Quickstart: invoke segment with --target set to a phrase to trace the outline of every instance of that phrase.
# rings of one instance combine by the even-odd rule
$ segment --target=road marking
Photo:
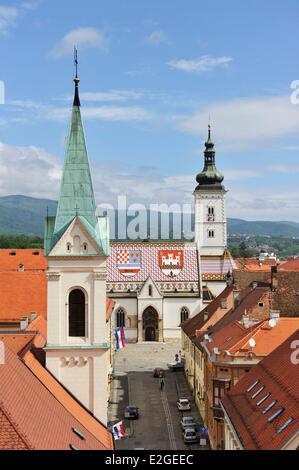
[[[166,392],[166,386],[164,386],[164,391],[161,392],[162,398],[162,402],[165,414],[167,425],[169,438],[171,450],[176,450],[177,448],[175,437],[173,424],[170,410]]]

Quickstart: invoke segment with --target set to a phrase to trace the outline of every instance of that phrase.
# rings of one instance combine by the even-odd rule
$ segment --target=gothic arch
[[[144,311],[142,315],[142,321],[143,337],[145,341],[158,341],[159,335],[159,316],[157,311],[154,307],[150,306],[149,305]]]

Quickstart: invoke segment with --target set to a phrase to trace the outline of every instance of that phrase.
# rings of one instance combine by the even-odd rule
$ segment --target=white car
[[[191,410],[191,406],[189,400],[185,398],[182,398],[178,400],[177,405],[179,411],[187,411]]]
[[[197,433],[196,432],[194,428],[186,428],[184,432],[184,443],[187,444],[197,443],[198,441]]]

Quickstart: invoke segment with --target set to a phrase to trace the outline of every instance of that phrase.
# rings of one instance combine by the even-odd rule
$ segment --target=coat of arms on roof
[[[160,250],[159,253],[159,266],[163,273],[170,277],[175,277],[179,275],[183,267],[183,250]]]
[[[117,267],[121,274],[126,277],[132,277],[136,276],[139,272],[141,268],[141,251],[121,250],[117,252]]]

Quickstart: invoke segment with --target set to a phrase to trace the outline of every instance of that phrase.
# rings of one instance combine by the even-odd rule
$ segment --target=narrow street
[[[116,441],[116,449],[123,450],[143,449],[148,450],[201,450],[200,444],[184,445],[183,434],[179,424],[182,416],[193,416],[199,428],[202,423],[200,417],[193,400],[183,372],[174,372],[167,370],[167,362],[174,362],[174,357],[180,348],[179,343],[175,345],[152,343],[142,343],[138,344],[130,344],[123,350],[116,353],[115,360],[114,378],[112,382],[109,413],[109,426],[123,419],[127,437],[120,441]],[[124,419],[124,408],[129,404],[139,407],[140,416],[138,420],[130,421]],[[160,380],[151,376],[155,366],[165,369],[165,386],[163,391],[160,390]],[[191,411],[183,413],[177,410],[177,398],[189,398],[191,403]]]

